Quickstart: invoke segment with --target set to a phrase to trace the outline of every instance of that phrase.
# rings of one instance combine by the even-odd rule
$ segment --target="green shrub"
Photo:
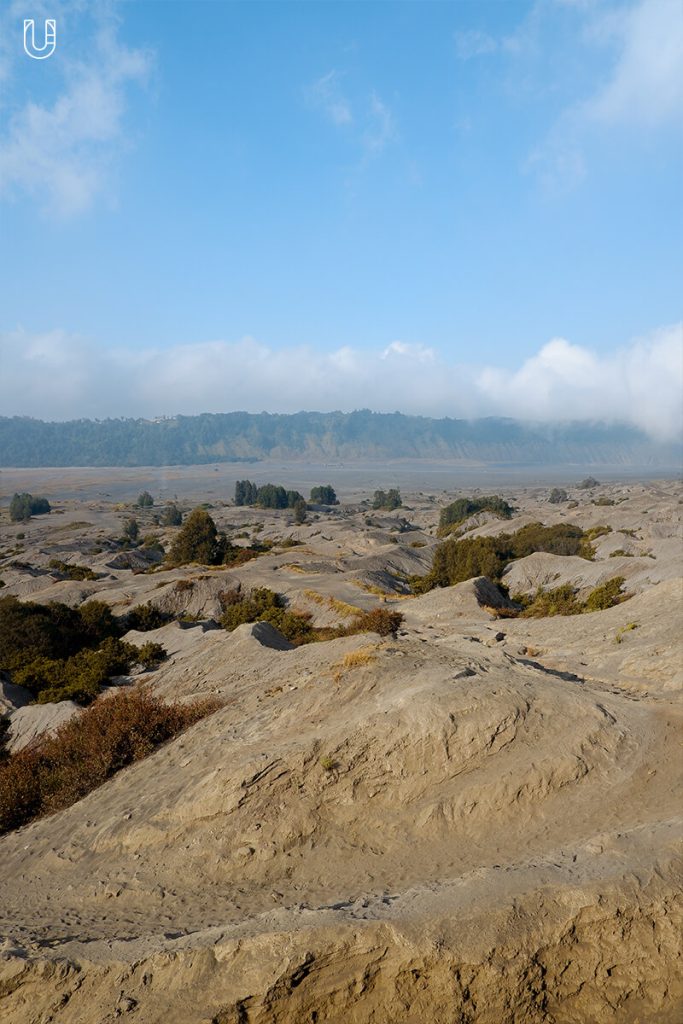
[[[399,489],[391,489],[387,492],[380,490],[375,490],[372,505],[373,509],[391,511],[396,509],[402,506],[402,501]]]
[[[80,581],[97,579],[96,575],[89,567],[85,566],[72,565],[58,559],[51,559],[48,564],[48,567],[56,570],[61,574],[66,576],[70,579]]]
[[[143,632],[157,629],[169,622],[171,616],[163,612],[159,609],[148,602],[129,611],[125,619],[125,626],[127,630],[134,630]]]
[[[311,489],[310,496],[310,501],[312,504],[327,505],[338,505],[339,503],[334,489],[330,484],[317,486]]]
[[[617,576],[607,581],[603,584],[593,589],[589,594],[585,602],[585,611],[595,611],[607,609],[616,605],[627,599],[629,595],[624,594],[621,589],[625,581],[624,576]]]
[[[505,500],[496,495],[479,498],[464,498],[458,499],[441,510],[439,522],[438,536],[445,536],[452,532],[457,526],[473,515],[483,511],[489,511],[501,518],[510,519],[514,510]]]
[[[494,581],[499,581],[505,568],[510,562],[538,551],[561,555],[578,555],[585,558],[593,558],[593,550],[579,527],[571,524],[557,524],[549,527],[539,523],[531,523],[512,534],[502,533],[495,537],[481,537],[449,538],[436,547],[430,573],[423,577],[412,577],[409,582],[414,593],[424,593],[436,586],[450,586],[478,576],[485,576]]]
[[[395,633],[404,619],[402,614],[379,608],[357,614],[348,624],[331,627],[313,627],[310,614],[288,610],[284,596],[265,588],[255,588],[247,594],[234,590],[221,593],[221,602],[224,609],[220,624],[229,632],[246,622],[267,621],[295,646],[366,632],[376,632],[384,636]]]
[[[181,511],[175,503],[171,503],[165,508],[160,521],[162,526],[178,526],[182,525],[183,517]]]
[[[614,500],[606,496],[601,496],[591,503],[597,506],[612,506],[616,503]]]
[[[224,552],[224,544],[219,537],[217,529],[213,519],[205,509],[197,508],[188,515],[183,525],[174,540],[167,557],[167,562],[172,566],[179,566],[194,562],[207,565],[221,564]]]
[[[566,490],[562,488],[553,488],[550,493],[549,497],[548,502],[556,504],[562,503],[568,500],[568,495]]]
[[[570,615],[579,614],[582,610],[581,603],[577,600],[575,589],[568,583],[549,590],[538,589],[532,600],[520,599],[520,595],[516,595],[515,600],[525,605],[521,613],[521,617],[544,617],[558,615]]]
[[[28,492],[14,494],[11,500],[9,508],[10,520],[14,522],[26,521],[34,515],[48,514],[51,510],[51,506],[47,499],[43,497],[35,497]]]
[[[95,701],[90,707],[60,727],[56,732],[5,758],[0,764],[0,833],[21,827],[34,819],[69,806],[103,783],[120,769],[150,754],[160,745],[220,707],[220,702],[210,699],[191,704],[165,704],[145,687],[138,686]]]
[[[154,503],[153,497],[149,492],[145,490],[139,494],[138,498],[136,503],[138,507],[145,508],[149,508],[153,507]]]
[[[600,486],[600,482],[592,476],[589,476],[581,481],[577,486],[580,489],[590,489],[595,487]]]

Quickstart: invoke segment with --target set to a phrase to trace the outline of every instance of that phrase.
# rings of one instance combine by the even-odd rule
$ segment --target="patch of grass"
[[[0,762],[0,834],[16,829],[39,817],[68,807],[102,784],[122,768],[149,755],[163,743],[222,706],[216,699],[209,699],[192,704],[165,704],[146,687],[138,686],[100,699],[54,732]]]
[[[352,617],[361,613],[362,609],[330,596],[323,595],[311,589],[306,589],[304,593],[306,597],[321,606],[324,606],[344,617]]]
[[[324,756],[320,758],[320,764],[323,769],[328,772],[333,771],[338,765],[338,763],[334,757],[328,756]]]
[[[610,558],[619,557],[634,557],[632,553],[620,548],[610,552],[609,556]]]
[[[617,645],[622,643],[625,635],[629,632],[639,628],[639,624],[636,622],[631,622],[626,625],[617,631],[615,635],[614,642]]]

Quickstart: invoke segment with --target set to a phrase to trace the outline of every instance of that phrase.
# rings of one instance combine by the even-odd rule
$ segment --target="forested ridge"
[[[352,412],[278,414],[237,412],[155,419],[118,419],[47,422],[26,417],[0,417],[0,465],[7,467],[179,465],[237,461],[248,462],[271,458],[342,459],[407,458],[460,459],[505,464],[591,463],[674,465],[681,457],[681,446],[657,444],[633,427],[595,423],[536,425],[507,419],[489,418],[470,421],[450,418],[436,419],[392,413],[384,414],[363,410]]]

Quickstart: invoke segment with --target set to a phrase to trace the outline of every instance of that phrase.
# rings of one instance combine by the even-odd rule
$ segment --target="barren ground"
[[[452,489],[442,474],[403,492],[405,507],[390,514],[359,504],[378,486],[395,486],[398,476],[338,487],[343,504],[294,526],[289,513],[231,507],[224,476],[202,467],[192,487],[164,485],[187,509],[189,493],[212,504],[211,516],[230,533],[276,542],[272,551],[238,568],[187,567],[140,572],[110,566],[116,554],[108,545],[131,514],[168,546],[176,530],[153,527],[154,512],[116,504],[159,482],[136,469],[109,480],[104,471],[63,470],[61,495],[56,470],[10,480],[11,486],[48,495],[55,511],[22,525],[0,518],[1,592],[36,602],[106,600],[117,614],[149,601],[181,620],[129,639],[162,641],[170,657],[144,678],[168,699],[220,695],[224,707],[70,808],[0,839],[0,1017],[8,1024],[107,1024],[121,1017],[140,1024],[537,1024],[678,1023],[683,1017],[681,961],[681,613],[683,609],[682,490],[674,481],[612,482],[590,491],[567,487],[577,507],[548,504],[548,486],[489,485],[518,508],[513,521],[483,521],[466,535],[508,532],[530,521],[612,527],[598,542],[595,561],[537,553],[513,564],[506,577],[512,593],[570,582],[584,592],[617,575],[625,577],[630,599],[606,611],[569,617],[495,618],[484,583],[467,582],[414,598],[404,580],[429,568],[440,507],[472,489]],[[231,634],[215,627],[222,592],[237,584],[275,589],[322,626],[379,603],[405,614],[396,638],[365,634],[293,649],[267,624],[243,625]],[[5,683],[0,694],[16,747],[77,711],[72,705],[30,705],[26,694]],[[100,578],[85,583],[61,579],[47,564],[53,558],[91,567]],[[333,469],[289,479],[283,471],[269,478],[301,489],[337,478]],[[260,480],[252,466],[237,474]]]

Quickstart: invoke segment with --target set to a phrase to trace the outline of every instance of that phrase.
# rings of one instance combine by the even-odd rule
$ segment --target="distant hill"
[[[317,461],[329,459],[443,459],[503,465],[596,464],[652,466],[676,466],[681,460],[681,444],[657,444],[633,427],[598,423],[532,424],[507,419],[489,418],[472,421],[374,413],[366,410],[347,413],[250,414],[241,412],[172,417],[155,420],[136,419],[80,420],[51,423],[24,417],[0,417],[0,467],[180,465],[281,458]]]

